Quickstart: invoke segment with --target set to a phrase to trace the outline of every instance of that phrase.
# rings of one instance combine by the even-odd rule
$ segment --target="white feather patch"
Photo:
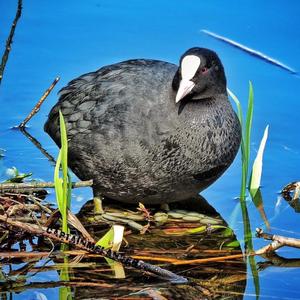
[[[193,78],[198,69],[200,65],[201,61],[199,57],[194,55],[187,55],[182,59],[181,66],[181,71],[182,79],[185,80],[189,80]]]

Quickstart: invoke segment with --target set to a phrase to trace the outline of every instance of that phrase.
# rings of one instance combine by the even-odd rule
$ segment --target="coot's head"
[[[199,100],[212,97],[218,94],[226,93],[226,79],[223,66],[219,58],[216,53],[208,49],[195,47],[190,49],[183,54],[180,60],[179,67],[174,77],[172,85],[174,90],[177,92],[176,97],[176,103],[186,97],[195,100]]]

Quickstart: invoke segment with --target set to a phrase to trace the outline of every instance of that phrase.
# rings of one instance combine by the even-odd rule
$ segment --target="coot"
[[[231,164],[239,148],[241,136],[240,124],[227,96],[225,75],[223,65],[215,52],[204,48],[192,48],[185,52],[180,59],[179,66],[163,61],[144,59],[129,60],[104,67],[94,72],[85,74],[73,80],[61,90],[58,103],[52,108],[44,129],[60,147],[59,115],[58,110],[62,111],[66,122],[69,142],[69,165],[73,172],[82,180],[94,179],[93,194],[125,202],[153,204],[180,201],[194,196],[214,182]]]

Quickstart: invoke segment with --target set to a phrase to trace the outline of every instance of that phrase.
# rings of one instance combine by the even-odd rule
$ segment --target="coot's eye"
[[[207,67],[203,67],[201,70],[202,73],[206,73],[208,70],[208,68]]]

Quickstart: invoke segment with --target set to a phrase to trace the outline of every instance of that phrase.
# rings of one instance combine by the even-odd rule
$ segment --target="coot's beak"
[[[175,102],[177,103],[187,95],[191,92],[195,85],[195,83],[189,80],[186,80],[182,79],[180,83],[179,88],[177,92]]]

